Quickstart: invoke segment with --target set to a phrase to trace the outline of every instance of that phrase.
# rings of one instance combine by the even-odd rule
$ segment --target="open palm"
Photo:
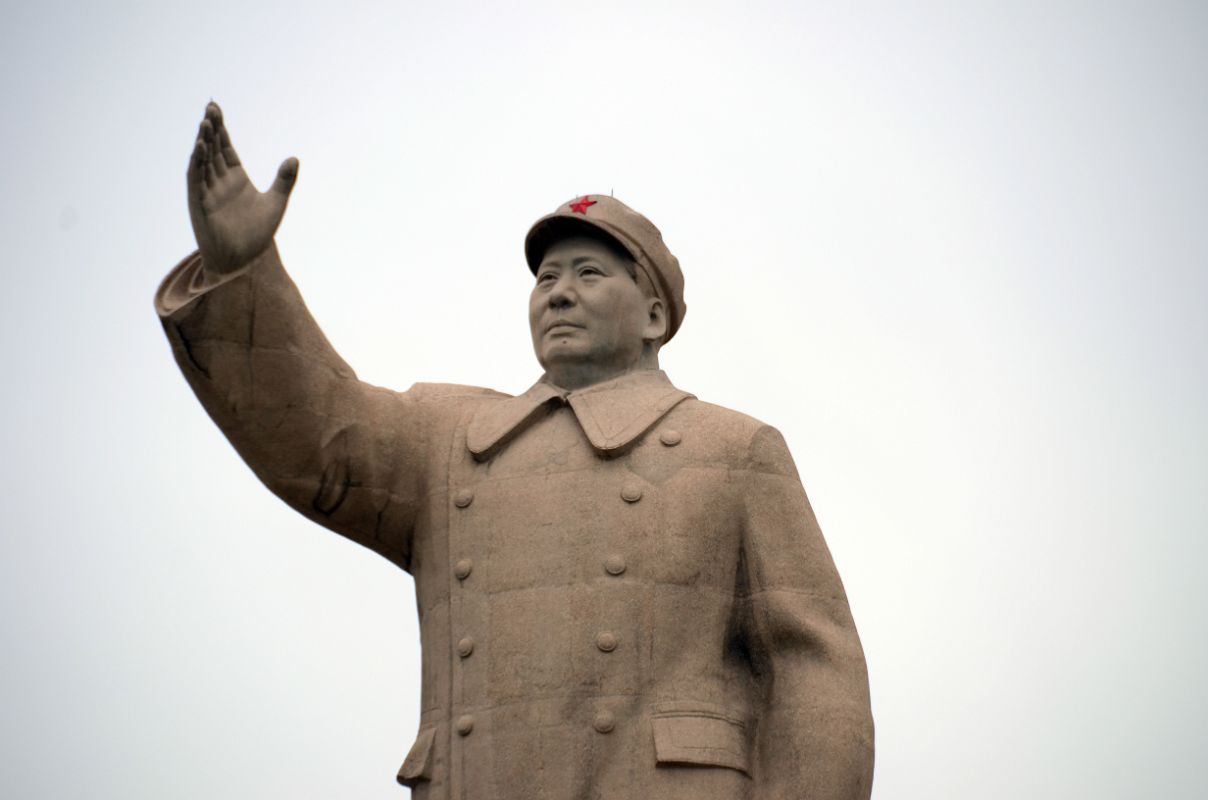
[[[219,106],[211,101],[201,123],[187,174],[188,196],[191,221],[206,272],[217,277],[241,268],[269,247],[280,223],[297,176],[298,162],[295,158],[286,159],[280,166],[276,180],[267,192],[260,192],[252,185],[232,145]]]

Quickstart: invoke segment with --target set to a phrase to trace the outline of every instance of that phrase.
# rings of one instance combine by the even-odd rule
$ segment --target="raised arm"
[[[273,239],[298,171],[296,159],[285,160],[271,189],[261,194],[249,181],[235,153],[217,105],[208,106],[188,167],[189,209],[200,251],[185,259],[163,280],[155,303],[179,366],[208,413],[265,485],[301,513],[409,568],[411,528],[424,487],[428,430],[424,406],[407,393],[397,393],[362,383],[328,343],[282,266]]]

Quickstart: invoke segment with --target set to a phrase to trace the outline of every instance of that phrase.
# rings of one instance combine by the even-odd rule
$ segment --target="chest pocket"
[[[720,709],[676,704],[672,706],[659,706],[652,719],[656,757],[659,764],[690,764],[725,767],[750,775],[750,763],[747,727],[741,719]]]

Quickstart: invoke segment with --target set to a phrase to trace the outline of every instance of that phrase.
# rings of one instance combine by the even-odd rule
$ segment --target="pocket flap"
[[[652,719],[655,743],[656,758],[659,763],[697,764],[726,767],[750,774],[746,728],[742,721],[713,711],[686,711],[679,710],[657,713]]]
[[[431,727],[420,731],[404,762],[398,772],[397,779],[400,784],[412,787],[419,781],[430,779],[430,772],[431,752],[436,729]]]

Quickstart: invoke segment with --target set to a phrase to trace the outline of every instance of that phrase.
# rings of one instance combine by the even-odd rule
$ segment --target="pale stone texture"
[[[216,106],[210,105],[190,166],[190,205],[201,252],[183,260],[162,283],[155,302],[179,366],[208,413],[265,485],[303,515],[385,557],[414,576],[420,620],[423,671],[421,726],[397,778],[423,800],[509,800],[601,798],[667,800],[867,800],[872,787],[873,735],[865,662],[846,596],[784,441],[773,427],[681,392],[657,366],[658,347],[676,333],[686,311],[680,267],[650,221],[610,197],[594,195],[571,200],[533,226],[525,250],[537,280],[529,306],[535,351],[547,373],[516,398],[484,388],[420,383],[400,393],[362,383],[327,342],[283,268],[272,238],[297,174],[297,163],[287,159],[272,190],[257,194],[240,168]],[[206,268],[207,249],[222,266]]]

